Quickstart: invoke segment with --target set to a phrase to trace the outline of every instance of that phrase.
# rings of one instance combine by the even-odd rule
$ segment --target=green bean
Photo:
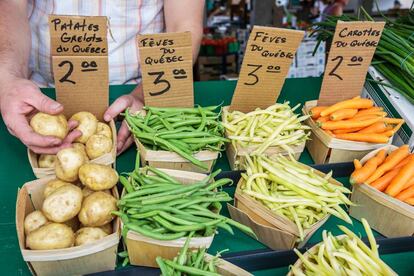
[[[134,191],[134,189],[129,182],[124,176],[120,175],[119,178],[119,180],[124,187],[128,194],[129,193],[130,193]]]
[[[214,273],[199,269],[186,266],[183,266],[175,263],[169,260],[165,260],[165,263],[170,266],[177,270],[187,273],[191,275],[210,276],[220,276],[220,274]]]
[[[169,222],[161,217],[159,216],[154,216],[153,219],[169,230],[175,232],[181,232],[186,231],[184,232],[192,231],[196,231],[204,229],[207,226],[214,226],[223,221],[223,219],[222,218],[213,220],[210,221],[202,224],[184,225],[174,225]]]
[[[184,232],[180,232],[176,231],[175,233],[171,234],[163,234],[155,233],[151,231],[145,229],[140,226],[134,224],[128,223],[124,225],[131,230],[132,230],[146,236],[159,240],[174,240],[183,237],[188,233]]]
[[[158,256],[157,258],[156,256],[156,261],[161,271],[161,274],[166,276],[171,274],[170,273],[170,272],[165,263],[162,259],[162,258]]]
[[[162,178],[171,183],[177,184],[181,184],[176,179],[170,176],[166,173],[160,170],[150,166],[146,166],[147,170],[148,170]]]
[[[153,215],[157,215],[157,214],[163,218],[173,223],[175,223],[181,225],[195,225],[195,223],[190,222],[184,219],[179,218],[167,213],[168,212],[160,211],[161,212],[156,211],[152,211],[152,212],[156,212],[158,213]]]

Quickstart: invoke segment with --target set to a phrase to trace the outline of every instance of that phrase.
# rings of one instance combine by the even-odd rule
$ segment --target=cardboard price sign
[[[191,32],[185,32],[183,33],[172,33],[150,34],[136,36],[139,49],[145,104],[149,106],[166,107],[194,107],[193,89],[192,60],[192,53]]]
[[[104,16],[75,16],[49,15],[49,24],[51,40],[51,56],[60,55],[108,55],[107,44],[107,18]]]
[[[276,101],[281,90],[298,47],[304,36],[304,31],[299,31],[286,29],[266,27],[254,26],[249,38],[239,77],[230,108],[230,110],[238,110],[244,112],[248,112],[258,108],[266,108]]]
[[[64,105],[64,111],[66,116],[70,116],[79,111],[88,111],[94,114],[100,119],[108,106],[109,98],[108,57],[107,34],[107,18],[102,16],[71,16],[49,15],[49,22],[51,44],[52,66],[55,83],[57,100]]]
[[[365,81],[367,71],[381,36],[385,22],[360,22],[362,21],[348,22],[338,21],[329,54],[321,89],[318,105],[328,105],[357,96],[360,94]]]

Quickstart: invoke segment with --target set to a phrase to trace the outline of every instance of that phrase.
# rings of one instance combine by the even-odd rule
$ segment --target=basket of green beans
[[[219,120],[220,116],[220,112],[215,112],[221,107],[215,106],[203,107],[199,106],[195,108],[170,108],[144,107],[143,111],[133,114],[126,109],[125,118],[131,132],[134,136],[144,164],[159,168],[175,169],[205,173],[210,173],[220,152],[224,149],[225,144],[228,140],[223,137],[224,133],[224,128]]]
[[[184,244],[187,236],[194,231],[194,236],[191,240],[189,247],[194,248],[204,247],[208,248],[212,242],[215,234],[218,229],[233,233],[232,227],[235,227],[254,237],[251,229],[229,218],[219,214],[223,203],[233,200],[226,192],[220,191],[221,187],[232,183],[231,179],[221,179],[214,182],[214,178],[220,172],[217,171],[208,176],[198,173],[164,169],[158,169],[148,166],[120,176],[120,181],[124,187],[124,192],[118,203],[119,211],[113,213],[121,217],[123,225],[122,232],[126,243],[131,264],[156,267],[155,257],[159,256],[172,259]]]
[[[218,276],[222,275],[227,276],[251,276],[252,274],[220,258],[223,251],[218,253],[214,256],[208,254],[206,248],[204,247],[193,250],[189,249],[191,237],[188,237],[184,245],[177,256],[172,259],[167,259],[157,256],[156,261],[160,268],[162,276],[166,276],[175,275],[179,276],[190,275],[197,275]]]
[[[280,156],[272,159],[265,157],[247,157],[246,173],[243,173],[236,190],[235,197],[235,205],[230,211],[232,218],[252,228],[257,235],[258,239],[273,249],[287,249],[304,246],[314,232],[326,222],[330,214],[348,223],[353,223],[343,207],[353,204],[346,195],[352,192],[330,176],[332,174],[324,174],[296,161],[291,157]]]
[[[261,156],[259,155],[271,156],[279,154],[291,154],[298,160],[305,147],[306,142],[310,134],[309,131],[310,127],[302,124],[309,116],[307,115],[301,116],[293,112],[301,106],[290,107],[289,102],[277,103],[272,105],[265,109],[259,109],[246,113],[235,110],[230,112],[227,107],[223,107],[223,125],[225,128],[225,136],[232,142],[228,144],[227,151],[230,166],[233,170],[242,169],[246,161],[244,157],[247,154],[254,156]]]

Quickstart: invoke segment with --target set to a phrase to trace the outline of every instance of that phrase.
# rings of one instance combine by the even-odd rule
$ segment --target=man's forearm
[[[166,0],[164,3],[164,7],[166,30],[168,32],[179,32],[190,31],[192,35],[193,53],[193,63],[196,61],[198,54],[200,46],[203,33],[203,24],[204,0],[182,0],[178,1],[172,0]]]
[[[9,76],[27,78],[28,76],[28,63],[31,45],[30,29],[27,17],[27,0],[0,0],[0,79]]]

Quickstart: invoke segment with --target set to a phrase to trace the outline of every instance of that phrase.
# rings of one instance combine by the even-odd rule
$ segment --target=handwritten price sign
[[[170,33],[143,35],[137,36],[137,41],[139,49],[145,102],[145,105],[163,107],[193,107],[194,103],[193,94],[192,53],[191,35],[188,31],[184,33]]]
[[[108,67],[107,26],[107,18],[101,16],[97,17],[69,16],[49,15],[49,24],[51,39],[51,44],[52,64],[57,96],[58,101],[64,105],[65,114],[69,116],[79,111],[83,111],[87,110],[93,113],[100,118],[108,105]]]
[[[304,32],[292,30],[266,27],[261,27],[255,26],[252,31],[249,38],[239,78],[230,108],[232,110],[237,110],[245,112],[251,111],[258,107],[263,108],[267,107],[275,102],[280,92],[297,49],[304,35]]]
[[[354,97],[360,94],[364,83],[367,71],[381,36],[385,22],[348,22],[338,21],[328,58],[319,99],[318,103],[322,105],[332,104],[336,102]]]

